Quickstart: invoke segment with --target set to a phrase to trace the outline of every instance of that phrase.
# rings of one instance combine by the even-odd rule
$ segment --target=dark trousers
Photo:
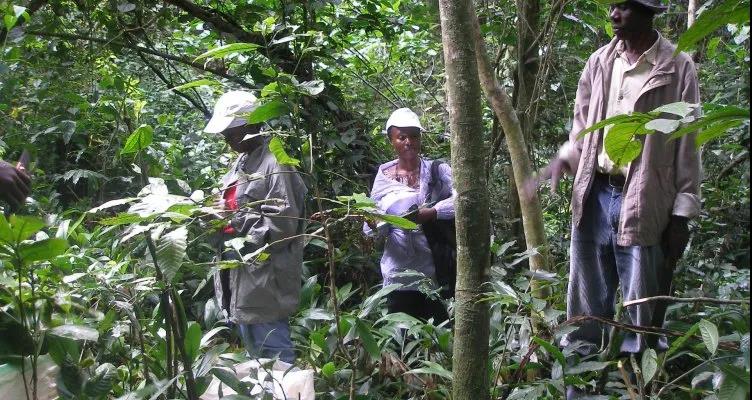
[[[449,319],[448,313],[443,303],[437,299],[428,297],[427,295],[419,291],[409,290],[399,290],[391,292],[387,296],[387,308],[389,313],[396,313],[401,312],[426,322],[432,318],[434,324],[438,325]]]

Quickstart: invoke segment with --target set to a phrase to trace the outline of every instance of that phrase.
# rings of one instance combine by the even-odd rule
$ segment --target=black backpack
[[[427,240],[429,246],[431,250],[436,272],[436,278],[440,289],[440,293],[443,298],[447,299],[454,296],[455,290],[457,268],[456,257],[456,239],[455,220],[437,220],[422,224],[422,228]],[[437,160],[432,162],[431,169],[431,178],[428,185],[428,197],[427,202],[434,203],[445,199],[449,197],[447,194],[441,195],[444,190],[444,183],[438,176],[438,171],[442,161]]]

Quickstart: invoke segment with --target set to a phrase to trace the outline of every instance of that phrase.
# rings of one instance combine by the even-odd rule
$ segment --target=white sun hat
[[[388,133],[390,126],[401,127],[416,127],[423,131],[424,129],[420,122],[419,117],[411,109],[407,108],[399,108],[392,113],[388,119],[385,125],[385,133]]]
[[[227,129],[243,125],[247,123],[246,119],[238,114],[244,114],[252,112],[259,106],[257,98],[251,93],[246,91],[229,91],[220,96],[215,105],[212,117],[204,129],[204,132],[218,134]]]

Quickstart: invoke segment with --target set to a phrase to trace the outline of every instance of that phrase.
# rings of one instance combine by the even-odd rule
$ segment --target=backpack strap
[[[440,189],[443,188],[443,183],[439,176],[439,168],[444,162],[440,160],[433,160],[431,164],[430,171],[431,171],[430,180],[428,184],[428,202],[437,202],[444,199],[440,199],[439,190],[436,190],[437,185],[440,185]]]

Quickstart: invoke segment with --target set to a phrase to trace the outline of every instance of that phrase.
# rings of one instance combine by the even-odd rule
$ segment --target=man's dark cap
[[[662,0],[630,0],[631,2],[639,4],[649,9],[655,13],[655,14],[659,14],[667,10],[668,7],[662,4]]]

